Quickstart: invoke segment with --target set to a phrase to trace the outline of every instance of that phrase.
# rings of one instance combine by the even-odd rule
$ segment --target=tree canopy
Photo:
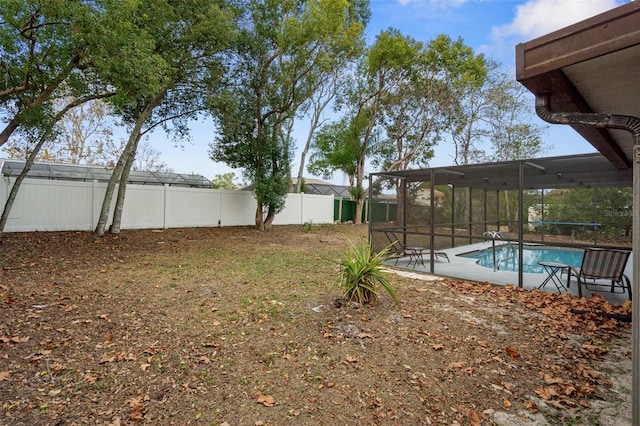
[[[242,169],[247,179],[252,183],[257,202],[255,221],[257,229],[269,229],[275,216],[284,206],[285,196],[291,186],[290,172],[293,141],[288,130],[298,110],[315,92],[323,75],[330,71],[335,57],[349,56],[360,44],[360,39],[369,16],[368,3],[364,1],[306,0],[279,1],[275,0],[247,0],[245,7],[238,44],[231,61],[233,67],[228,78],[227,89],[211,101],[211,108],[219,123],[220,133],[211,145],[211,157],[232,167]]]

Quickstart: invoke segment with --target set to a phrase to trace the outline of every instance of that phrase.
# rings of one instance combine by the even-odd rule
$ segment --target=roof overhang
[[[516,45],[516,78],[535,95],[549,95],[551,111],[568,112],[616,114],[640,118],[640,2],[636,1],[624,5],[586,20],[525,43]],[[571,126],[619,169],[631,168],[634,142],[632,136],[628,131],[580,125]]]

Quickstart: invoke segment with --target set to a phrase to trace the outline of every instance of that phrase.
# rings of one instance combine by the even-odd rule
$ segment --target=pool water
[[[584,251],[580,249],[560,247],[542,246],[524,246],[523,251],[523,272],[530,273],[544,273],[543,267],[537,264],[540,261],[547,261],[563,263],[575,268],[580,268]],[[518,271],[518,250],[517,246],[512,246],[513,250],[505,245],[495,248],[496,258],[500,271]],[[493,269],[494,266],[492,248],[467,253],[460,255],[464,257],[477,259],[478,265]]]

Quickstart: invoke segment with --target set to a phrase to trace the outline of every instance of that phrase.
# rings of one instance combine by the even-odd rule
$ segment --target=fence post
[[[97,189],[98,183],[97,179],[92,180],[92,194],[90,202],[91,202],[91,206],[90,210],[91,218],[90,222],[91,224],[91,230],[95,229],[97,225],[96,216]]]
[[[167,219],[168,215],[167,210],[169,209],[168,196],[169,186],[168,184],[164,184],[163,203],[163,229],[167,229]]]

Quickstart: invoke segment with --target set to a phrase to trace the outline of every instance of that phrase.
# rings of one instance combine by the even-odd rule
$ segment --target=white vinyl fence
[[[122,218],[122,229],[234,226],[255,225],[256,200],[250,191],[235,191],[167,186],[127,185],[126,195]],[[97,224],[107,184],[95,181],[83,182],[26,178],[22,183],[5,228],[6,232],[34,231],[93,230]],[[319,224],[333,222],[334,196],[301,194],[288,194],[284,210],[274,220],[275,225],[312,223]],[[3,208],[14,180],[5,178],[0,182],[0,209]]]

